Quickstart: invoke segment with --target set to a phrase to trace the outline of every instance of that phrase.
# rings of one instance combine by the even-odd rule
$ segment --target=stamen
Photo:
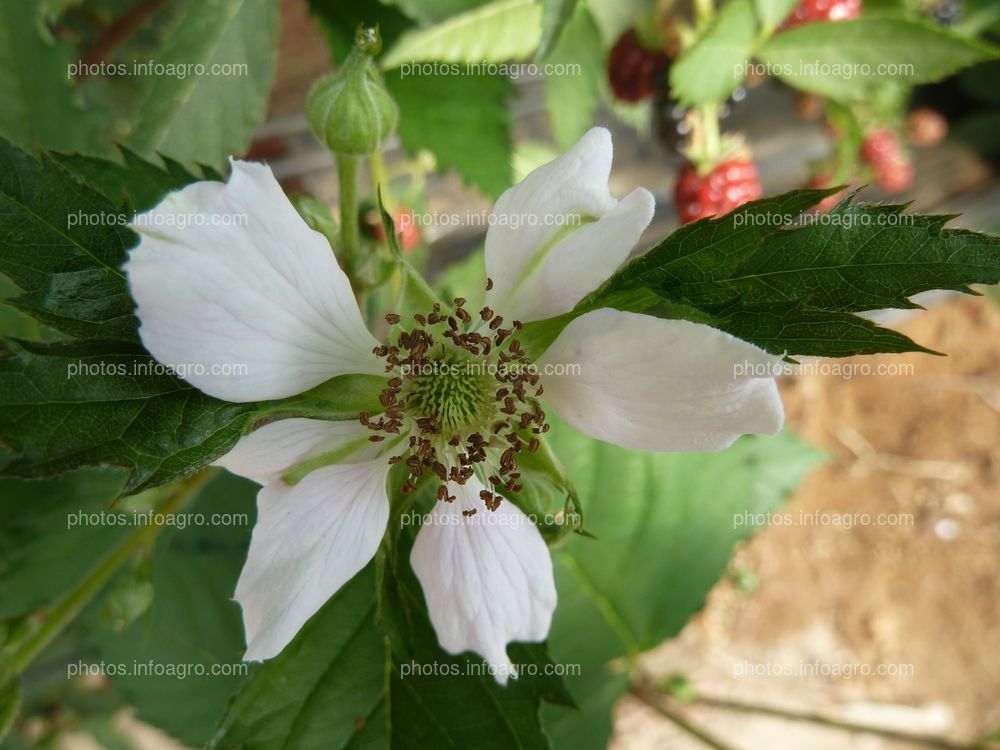
[[[389,379],[378,400],[384,411],[376,420],[368,413],[359,413],[359,422],[376,434],[369,436],[371,443],[384,442],[388,436],[409,435],[401,452],[388,458],[389,464],[405,463],[409,473],[400,490],[405,494],[414,491],[424,473],[429,471],[439,483],[436,496],[442,502],[454,502],[447,483],[464,485],[479,472],[490,489],[481,491],[479,496],[490,511],[496,511],[503,498],[499,490],[515,494],[523,490],[517,455],[523,451],[536,452],[541,445],[538,436],[550,428],[537,399],[528,395],[527,386],[534,387],[534,396],[541,394],[541,385],[519,340],[512,335],[523,327],[520,321],[512,321],[510,328],[502,328],[504,318],[488,307],[480,309],[476,322],[465,308],[467,300],[456,296],[451,314],[442,315],[439,303],[426,314],[414,313],[415,326],[408,330],[394,329],[395,340],[374,348],[374,354],[385,361]],[[391,326],[400,326],[402,317],[390,311],[384,318]],[[488,322],[489,336],[473,328]],[[493,280],[487,279],[486,290],[493,289]],[[468,516],[476,514],[474,510],[462,512]]]

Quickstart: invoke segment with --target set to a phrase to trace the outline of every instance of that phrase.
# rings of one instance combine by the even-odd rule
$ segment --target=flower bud
[[[398,109],[372,59],[382,46],[377,30],[359,28],[355,46],[340,69],[317,80],[310,89],[306,102],[306,111],[313,132],[334,152],[359,155],[376,152],[394,132],[398,119]]]

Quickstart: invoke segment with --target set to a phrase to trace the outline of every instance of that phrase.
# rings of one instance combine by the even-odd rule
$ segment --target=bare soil
[[[872,364],[873,374],[849,379],[816,373],[786,377],[781,384],[791,428],[830,454],[830,461],[810,475],[777,518],[738,552],[732,567],[739,574],[717,585],[707,606],[678,639],[648,656],[644,665],[656,677],[685,671],[704,695],[809,712],[968,741],[1000,726],[1000,349],[1000,307],[986,298],[951,299],[897,326],[921,344],[949,356],[918,354],[856,358],[853,362]],[[912,745],[742,712],[696,707],[688,712],[695,722],[739,748],[904,748]],[[628,698],[619,708],[616,749],[701,747],[647,708]],[[913,365],[910,373],[875,374],[878,364]]]

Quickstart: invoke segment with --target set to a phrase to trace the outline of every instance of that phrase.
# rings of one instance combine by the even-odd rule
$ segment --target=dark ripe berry
[[[872,167],[876,181],[886,192],[893,193],[901,192],[909,188],[914,178],[914,170],[908,155],[894,132],[884,127],[873,131],[866,136],[863,142],[861,152],[862,158]]]
[[[700,175],[695,165],[688,162],[681,170],[675,190],[675,200],[681,224],[686,224],[706,217],[723,215],[744,204],[762,197],[762,190],[757,169],[752,161],[744,159],[733,159],[720,164],[704,175]]]
[[[914,146],[923,147],[935,146],[945,138],[948,132],[948,123],[946,118],[940,113],[933,109],[926,107],[922,107],[912,110],[907,117],[906,124],[907,133],[909,140]]]
[[[660,51],[649,50],[641,46],[634,29],[630,29],[622,35],[611,49],[608,60],[608,78],[613,92],[617,99],[628,102],[637,102],[653,95],[657,88],[657,84],[669,62],[667,55]]]
[[[782,28],[788,28],[811,23],[850,20],[857,18],[862,12],[862,0],[802,0],[783,23]]]

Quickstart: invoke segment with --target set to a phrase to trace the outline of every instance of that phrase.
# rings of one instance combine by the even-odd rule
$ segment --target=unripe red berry
[[[681,223],[686,224],[706,217],[723,215],[748,202],[759,199],[763,194],[756,165],[750,159],[732,159],[721,163],[704,175],[700,175],[695,165],[688,162],[681,170],[675,190],[675,199]]]
[[[783,23],[782,28],[788,28],[811,23],[850,20],[859,17],[862,11],[862,0],[802,0]]]
[[[879,128],[869,133],[863,141],[861,151],[862,158],[872,167],[876,181],[886,192],[893,193],[901,192],[909,188],[914,179],[914,169],[908,155],[894,132],[885,128]]]

